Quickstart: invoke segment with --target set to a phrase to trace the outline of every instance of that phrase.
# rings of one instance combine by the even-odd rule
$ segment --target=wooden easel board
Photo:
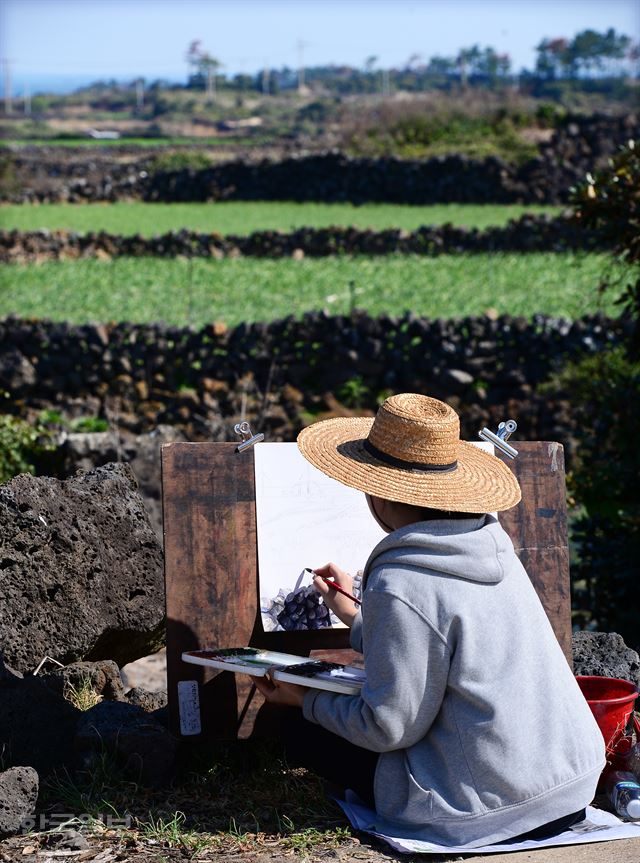
[[[171,730],[177,735],[194,739],[243,736],[250,732],[258,698],[254,698],[250,678],[182,663],[181,652],[206,647],[253,646],[302,655],[310,653],[340,662],[352,662],[354,654],[349,649],[348,630],[320,630],[308,632],[263,632],[259,617],[254,461],[253,449],[237,454],[235,443],[176,443],[162,446],[162,471],[167,629],[167,678]],[[519,456],[513,461],[504,458],[519,478],[524,498],[518,506],[499,516],[534,584],[567,659],[571,663],[570,591],[563,451],[558,443],[517,441]]]
[[[563,445],[556,442],[530,442],[512,441],[519,453],[515,461],[499,454],[516,475],[522,489],[522,500],[516,507],[499,514],[500,522],[512,540],[515,549],[535,588],[569,664],[572,668],[570,572]]]

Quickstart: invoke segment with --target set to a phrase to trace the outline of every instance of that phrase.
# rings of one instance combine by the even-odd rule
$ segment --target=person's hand
[[[334,581],[348,593],[353,594],[353,578],[333,563],[329,563],[314,570],[313,586],[322,597],[325,603],[345,625],[351,627],[358,610],[355,603],[334,589],[323,580],[323,576],[327,577]]]
[[[266,676],[264,677],[254,677],[253,682],[258,690],[261,692],[267,702],[277,705],[298,707],[302,708],[304,697],[309,689],[308,687],[281,681]]]

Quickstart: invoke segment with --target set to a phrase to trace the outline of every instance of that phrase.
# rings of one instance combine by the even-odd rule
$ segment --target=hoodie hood
[[[510,542],[496,518],[490,515],[484,515],[479,518],[430,520],[408,525],[391,533],[376,546],[368,559],[364,572],[365,581],[372,570],[381,565],[405,566],[446,575],[469,581],[491,584],[499,583],[504,577],[504,555],[513,554]]]

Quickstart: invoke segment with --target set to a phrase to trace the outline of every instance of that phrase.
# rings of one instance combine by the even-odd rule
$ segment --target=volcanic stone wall
[[[337,152],[288,158],[280,161],[232,161],[201,170],[155,171],[149,156],[136,164],[122,164],[112,157],[101,159],[94,154],[88,159],[85,152],[69,155],[22,152],[12,158],[17,188],[4,191],[4,198],[18,202],[69,201],[73,202],[110,201],[131,198],[162,202],[237,200],[345,201],[359,203],[372,201],[417,204],[456,202],[471,203],[561,203],[567,201],[570,187],[612,155],[619,146],[638,136],[638,119],[634,116],[614,117],[596,115],[589,117],[567,117],[548,143],[541,146],[537,157],[518,167],[493,156],[480,160],[453,154],[419,161],[390,158],[352,158]]]
[[[33,418],[44,408],[54,408],[72,416],[100,416],[124,430],[139,434],[162,423],[180,426],[191,439],[233,439],[232,424],[246,417],[271,440],[292,440],[303,424],[322,417],[374,411],[381,399],[392,392],[415,391],[445,399],[461,412],[463,435],[474,440],[480,427],[511,417],[518,421],[522,438],[559,440],[571,447],[571,405],[562,394],[542,395],[538,387],[569,360],[614,347],[624,336],[624,323],[595,315],[571,322],[537,315],[533,319],[483,316],[451,320],[430,320],[413,316],[375,318],[357,311],[347,317],[310,313],[300,320],[290,318],[270,323],[242,324],[231,330],[218,323],[198,330],[155,324],[87,324],[83,326],[10,318],[0,321],[0,387],[9,393],[2,410]]]
[[[32,232],[0,231],[0,262],[6,263],[79,258],[134,256],[176,257],[221,257],[242,255],[273,258],[310,256],[321,257],[339,254],[358,254],[384,255],[397,253],[436,256],[440,254],[488,252],[516,252],[586,250],[602,249],[603,245],[596,233],[584,231],[571,216],[552,217],[525,215],[503,227],[490,227],[483,230],[445,225],[422,227],[412,232],[395,229],[376,231],[351,227],[303,228],[287,233],[272,230],[255,232],[247,236],[223,235],[216,233],[200,233],[185,229],[150,238],[114,235],[104,232],[77,233],[41,230]]]

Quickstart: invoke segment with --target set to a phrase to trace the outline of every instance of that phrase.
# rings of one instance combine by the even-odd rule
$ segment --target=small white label
[[[199,698],[198,683],[194,680],[187,681],[178,681],[178,688],[179,711],[180,725],[180,731],[183,736],[196,735],[201,733],[201,724]]]

